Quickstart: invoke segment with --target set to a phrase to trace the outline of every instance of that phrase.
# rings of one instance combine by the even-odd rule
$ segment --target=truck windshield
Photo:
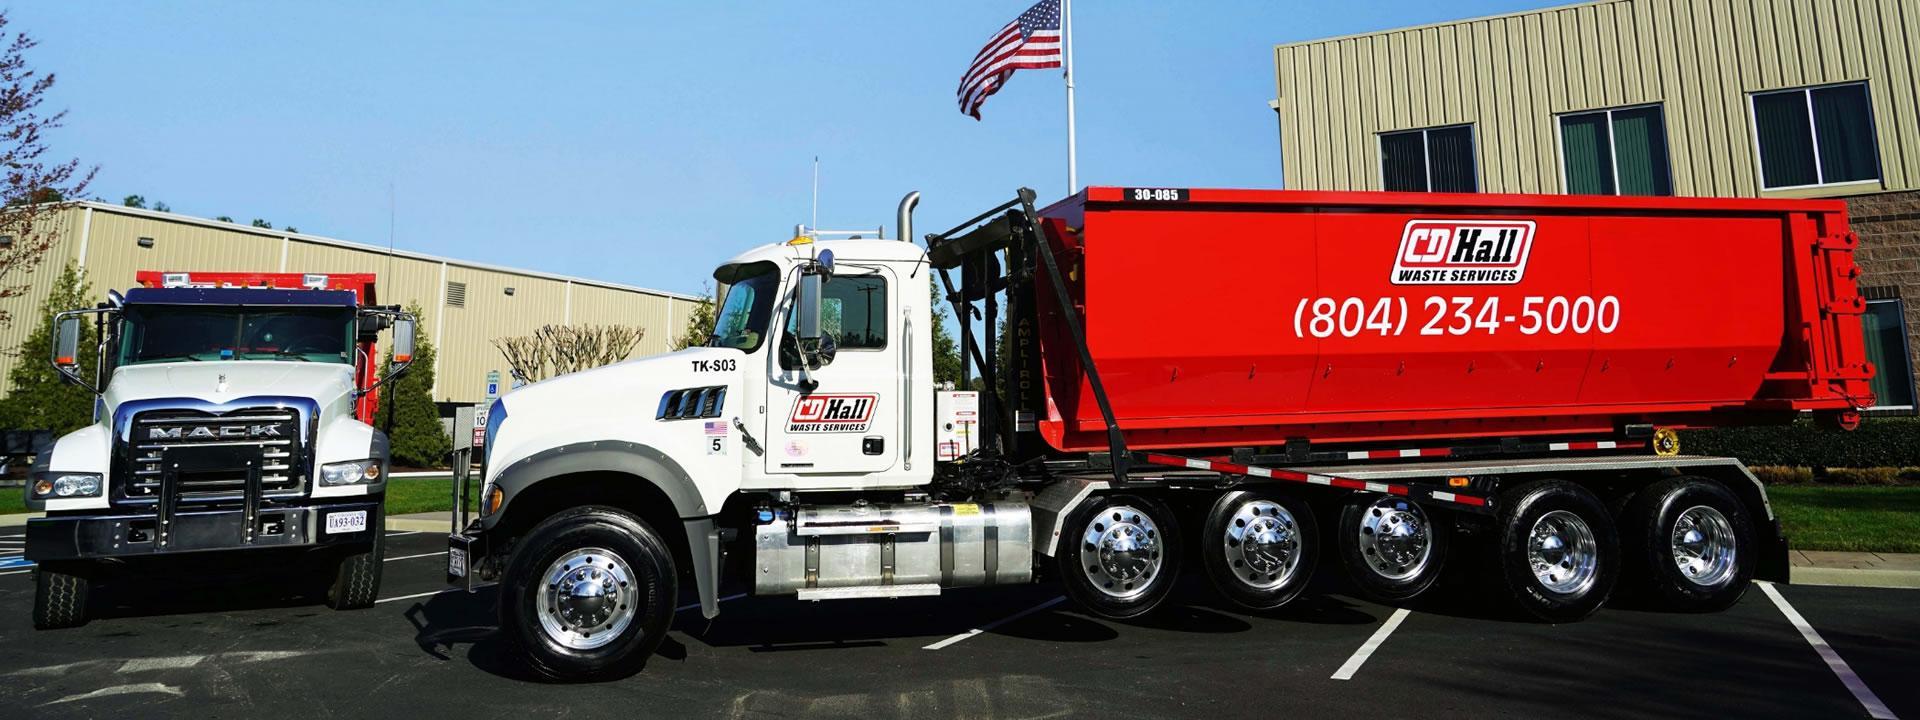
[[[739,349],[750,353],[758,349],[769,326],[779,278],[775,266],[769,263],[749,266],[744,276],[737,278],[728,288],[715,320],[714,330],[706,346]]]
[[[355,313],[351,308],[333,307],[265,308],[148,305],[131,305],[124,310],[118,356],[119,365],[182,361],[277,360],[353,364]]]

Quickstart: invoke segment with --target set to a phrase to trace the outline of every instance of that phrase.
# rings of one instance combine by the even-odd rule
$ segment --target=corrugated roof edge
[[[1337,41],[1450,26],[1492,20],[1526,16],[1590,6],[1627,2],[1634,0],[1589,0],[1584,2],[1578,2],[1533,9],[1402,27],[1392,28],[1277,44],[1273,47],[1276,51]]]
[[[388,248],[323,236],[279,231],[173,213],[128,207],[90,200],[61,202],[61,204],[158,220],[182,223],[278,239],[282,238],[385,255],[389,254]],[[533,278],[560,281],[697,302],[705,298],[698,296],[571,276],[462,260],[411,251],[394,249],[391,254],[395,256],[480,270],[505,273]]]

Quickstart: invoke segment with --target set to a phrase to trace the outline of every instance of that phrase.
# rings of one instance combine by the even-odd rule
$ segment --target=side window
[[[861,276],[834,276],[825,283],[822,294],[821,319],[822,334],[832,342],[837,352],[883,350],[887,345],[887,326],[890,315],[886,279],[876,275]],[[788,313],[785,337],[791,338],[797,330],[797,314]],[[782,364],[787,370],[798,366],[783,351]]]

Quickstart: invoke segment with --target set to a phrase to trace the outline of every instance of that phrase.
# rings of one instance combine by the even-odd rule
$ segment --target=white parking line
[[[716,603],[722,603],[741,598],[746,596],[746,593],[738,593],[733,595],[717,598]],[[676,612],[683,612],[692,609],[700,608],[700,604],[696,602],[692,604],[687,605],[676,608]]]
[[[1764,581],[1756,583],[1804,638],[1816,651],[1829,668],[1867,711],[1870,717],[1881,720],[1897,720],[1897,718],[1851,669],[1848,665],[1770,583]]]
[[[24,574],[32,572],[32,569],[26,569],[20,570],[0,572],[0,576]]]
[[[460,592],[461,588],[449,588],[441,590],[407,595],[376,600],[376,604],[434,596],[454,592]],[[747,593],[740,593],[720,598],[716,601],[721,603],[745,597]],[[677,608],[676,613],[699,607],[699,603],[695,603]]]
[[[397,532],[390,532],[386,534],[386,537],[397,537],[418,534],[420,534],[424,531],[401,531]]]
[[[375,604],[385,603],[434,596],[442,594],[457,592],[462,592],[461,588],[448,588],[440,590],[375,600]]]
[[[1366,661],[1398,627],[1411,612],[1402,608],[1396,610],[1389,618],[1330,678],[1337,680],[1350,680]]]
[[[384,562],[389,562],[401,560],[438,556],[443,556],[447,553],[443,550],[438,552],[426,553],[411,555],[384,558]]]
[[[1064,601],[1065,596],[1059,596],[1035,606],[1006,617],[923,647],[924,650],[940,650],[1005,624],[1051,607]]]

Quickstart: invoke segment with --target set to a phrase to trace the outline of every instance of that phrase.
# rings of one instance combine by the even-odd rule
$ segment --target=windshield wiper
[[[140,363],[170,361],[175,360],[202,361],[202,359],[195,354],[178,354],[176,355],[165,355],[143,356],[137,358],[134,362]]]

